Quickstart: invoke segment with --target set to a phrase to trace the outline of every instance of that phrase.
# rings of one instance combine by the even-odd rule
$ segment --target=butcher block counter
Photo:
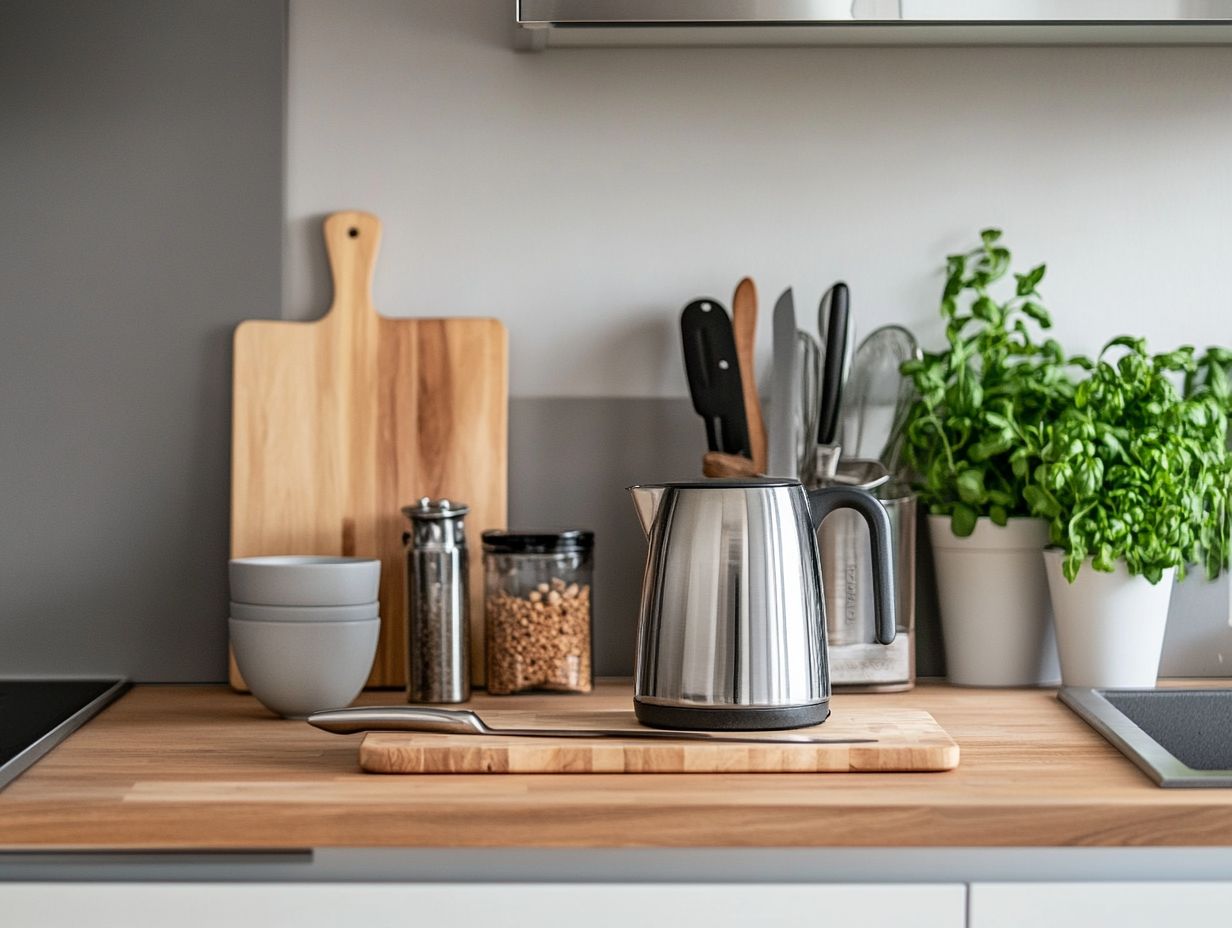
[[[961,746],[959,768],[943,773],[706,774],[378,775],[361,773],[356,759],[360,736],[332,736],[300,722],[275,719],[252,698],[219,686],[137,686],[0,794],[0,850],[146,850],[310,848],[723,847],[1232,846],[1232,790],[1161,790],[1046,691],[962,689],[927,683],[906,694],[837,695],[839,704],[928,710]],[[628,704],[628,682],[604,682],[589,696],[476,697],[475,704],[551,709]],[[398,702],[399,692],[365,693],[366,703]]]

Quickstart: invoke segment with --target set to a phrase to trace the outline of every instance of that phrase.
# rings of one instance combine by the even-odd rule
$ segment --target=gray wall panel
[[[701,422],[685,399],[577,398],[513,398],[510,411],[510,524],[524,526],[572,524],[596,531],[595,649],[598,674],[623,676],[632,672],[634,639],[645,545],[625,488],[634,483],[698,476],[705,437]],[[1228,577],[1206,582],[1198,572],[1174,588],[1161,668],[1165,676],[1232,676],[1232,628],[1229,624]],[[946,668],[926,526],[921,519],[917,597],[917,672],[922,676],[943,676]]]
[[[596,672],[602,675],[626,675],[632,673],[634,642],[645,546],[626,487],[635,483],[698,477],[705,444],[703,424],[686,399],[513,398],[510,411],[510,523],[519,526],[572,524],[596,531],[595,648]],[[917,665],[922,675],[939,675],[944,670],[933,589],[927,577],[921,580],[917,608]]]
[[[595,626],[595,669],[599,675],[631,674],[645,545],[626,487],[638,483],[693,477],[700,473],[700,452],[704,447],[704,431],[688,400],[662,399],[514,398],[510,409],[510,525],[523,527],[571,525],[596,531]]]
[[[230,331],[244,317],[278,316],[281,299],[283,119],[286,10],[282,0],[180,0],[176,2],[7,0],[0,9],[0,419],[0,674],[117,671],[145,680],[213,680],[224,675],[228,516]]]

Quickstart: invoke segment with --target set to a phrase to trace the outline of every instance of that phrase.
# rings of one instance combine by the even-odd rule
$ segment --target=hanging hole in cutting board
[[[348,231],[349,237],[354,238],[359,237],[359,230],[355,227],[351,227]]]

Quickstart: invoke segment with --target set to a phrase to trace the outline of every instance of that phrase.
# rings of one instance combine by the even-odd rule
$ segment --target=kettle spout
[[[640,524],[646,537],[650,537],[652,527],[665,491],[666,487],[662,485],[636,485],[628,488],[633,500]]]

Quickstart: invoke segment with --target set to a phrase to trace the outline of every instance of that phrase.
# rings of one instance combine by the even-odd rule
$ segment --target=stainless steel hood
[[[746,45],[1083,44],[1232,44],[1232,0],[517,0],[518,46],[537,50],[552,46]]]

